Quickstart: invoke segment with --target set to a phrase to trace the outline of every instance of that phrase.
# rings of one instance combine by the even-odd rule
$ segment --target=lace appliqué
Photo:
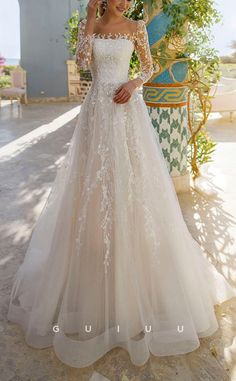
[[[76,245],[78,256],[84,244],[86,220],[91,201],[95,191],[99,192],[101,197],[99,207],[101,222],[100,228],[103,230],[104,254],[104,270],[106,275],[108,273],[108,269],[111,259],[111,246],[112,238],[111,236],[114,217],[113,216],[113,210],[114,190],[112,185],[114,181],[111,170],[112,166],[112,156],[110,152],[110,148],[107,141],[108,133],[106,129],[109,124],[107,124],[107,120],[106,109],[103,109],[103,104],[107,104],[108,95],[104,92],[104,88],[91,87],[90,90],[91,96],[89,104],[84,104],[85,115],[89,115],[88,124],[91,125],[94,123],[94,108],[96,103],[93,98],[95,97],[99,103],[100,115],[102,121],[100,128],[104,130],[100,135],[99,141],[95,154],[98,168],[94,171],[87,168],[89,174],[84,178],[81,195],[81,206],[80,215],[78,219]],[[88,128],[84,119],[81,123]],[[91,142],[92,137],[90,134],[89,139]],[[98,96],[97,91],[101,91]],[[92,167],[95,162],[91,162]],[[91,134],[93,132],[88,129]]]
[[[86,18],[79,23],[78,40],[76,50],[76,62],[79,67],[84,70],[88,69],[91,62],[92,56],[92,49],[95,38],[100,39],[125,39],[133,42],[136,51],[141,65],[141,74],[137,77],[141,80],[141,84],[147,82],[154,72],[152,56],[150,51],[148,35],[145,23],[142,19],[137,22],[137,28],[135,32],[131,33],[110,33],[106,34],[100,33],[94,33],[90,35],[85,35]]]
[[[141,66],[141,73],[138,78],[144,83],[147,82],[152,75],[154,71],[153,64],[153,62],[150,50],[149,43],[148,35],[145,23],[143,20],[139,20],[138,22],[135,41],[135,49],[137,53]]]
[[[120,32],[116,33],[107,33],[109,34],[98,33],[94,34],[95,39],[96,38],[103,39],[125,39],[129,40],[133,42],[135,42],[136,36],[136,32],[130,33],[123,33]]]
[[[86,248],[87,243],[86,226],[86,220],[96,191],[99,196],[99,204],[96,212],[99,217],[102,236],[105,273],[108,273],[109,264],[113,257],[112,254],[113,250],[114,208],[115,197],[120,192],[119,196],[124,202],[119,205],[119,216],[127,228],[125,234],[129,234],[129,222],[127,218],[127,214],[132,216],[135,209],[142,210],[144,219],[143,225],[150,250],[156,259],[160,242],[160,236],[154,219],[153,206],[143,197],[148,191],[149,174],[145,169],[144,163],[148,160],[141,148],[142,137],[137,133],[133,114],[129,115],[132,109],[125,105],[114,105],[112,99],[115,91],[120,85],[128,80],[128,68],[133,49],[137,51],[141,66],[140,82],[145,82],[152,75],[153,67],[145,23],[141,20],[137,22],[137,27],[135,33],[97,34],[86,36],[84,32],[86,20],[80,22],[78,35],[80,39],[77,46],[76,61],[80,67],[86,68],[90,65],[93,76],[93,82],[83,106],[83,113],[81,113],[80,128],[84,140],[81,144],[81,156],[84,149],[84,158],[89,157],[89,151],[94,148],[88,146],[93,142],[95,151],[96,159],[84,164],[84,169],[81,173],[81,187],[80,191],[81,199],[80,215],[76,224],[76,250],[79,256],[80,251]],[[116,170],[121,170],[114,181],[113,174],[115,164],[120,162],[120,149],[124,156],[121,168]],[[128,143],[125,147],[113,147],[113,141],[111,137]],[[139,96],[135,91],[130,101],[139,104]],[[98,129],[100,130],[98,141],[94,140]],[[130,41],[126,45],[121,39]],[[103,42],[105,39],[110,41]]]
[[[148,189],[147,185],[150,180],[149,174],[145,169],[144,163],[148,161],[146,155],[140,148],[142,145],[141,141],[141,137],[133,127],[127,129],[127,141],[129,148],[129,154],[132,161],[132,171],[131,169],[128,185],[129,202],[127,207],[131,207],[135,205],[141,207],[144,215],[144,223],[145,233],[146,237],[149,237],[149,241],[150,249],[154,259],[158,260],[159,256],[158,255],[160,244],[160,238],[161,236],[159,227],[157,226],[154,218],[153,205],[151,205],[145,197],[145,194],[148,194]],[[159,179],[155,178],[151,180],[159,190]],[[133,126],[132,118],[128,116],[127,122],[129,126]],[[134,177],[134,173],[139,173],[138,177]]]
[[[92,48],[95,34],[89,35],[85,35],[85,29],[86,19],[85,19],[81,21],[80,22],[78,28],[78,34],[76,50],[75,56],[76,58],[76,63],[81,69],[86,70],[88,69],[91,62],[92,54]]]

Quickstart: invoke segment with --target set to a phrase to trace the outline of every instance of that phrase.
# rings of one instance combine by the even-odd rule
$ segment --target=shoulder
[[[133,22],[133,31],[131,32],[138,33],[136,34],[142,33],[146,30],[146,26],[145,21],[141,19],[142,20],[132,20]]]
[[[145,21],[142,19],[136,21],[135,22],[137,25],[146,26]]]
[[[137,26],[137,30],[142,30],[146,29],[146,24],[144,20],[138,20],[137,22],[136,20]]]
[[[145,43],[146,41],[147,35],[146,24],[144,20],[139,20],[135,21],[135,28],[134,32],[135,42],[139,44],[140,42]]]
[[[145,22],[142,20],[133,20],[126,17],[126,21],[125,21],[128,28],[130,32],[130,33],[134,33],[145,27]]]

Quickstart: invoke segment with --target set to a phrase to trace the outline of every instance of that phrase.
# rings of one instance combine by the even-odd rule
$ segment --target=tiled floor
[[[35,350],[27,346],[20,328],[6,321],[6,317],[13,276],[23,259],[30,235],[45,201],[58,168],[67,150],[76,122],[76,116],[81,108],[74,103],[28,105],[18,108],[15,103],[12,107],[4,101],[0,113],[0,217],[1,221],[0,228],[1,251],[0,262],[0,301],[0,331],[1,335],[0,346],[0,381],[7,381],[119,381],[193,381],[206,380],[213,381],[236,380],[236,301],[227,302],[215,307],[221,330],[209,338],[201,339],[201,346],[195,351],[186,355],[157,358],[152,356],[145,366],[138,368],[130,364],[128,353],[120,348],[113,349],[91,367],[78,370],[62,364],[57,358],[52,349]],[[236,116],[234,124],[227,121],[227,117],[210,120],[208,124],[210,134],[218,144],[213,163],[204,166],[201,171],[205,177],[204,184],[197,185],[215,191],[214,197],[207,197],[191,189],[190,192],[179,195],[179,199],[185,220],[193,236],[206,249],[206,253],[216,266],[232,283],[236,284],[236,139]]]

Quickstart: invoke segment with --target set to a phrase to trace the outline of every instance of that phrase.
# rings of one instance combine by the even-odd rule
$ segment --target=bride
[[[131,21],[122,14],[132,5],[130,0],[109,0],[103,16],[96,20],[98,0],[89,0],[87,19],[80,21],[76,57],[78,67],[91,69],[93,81],[81,108],[70,146],[62,166],[58,171],[49,196],[35,227],[23,262],[15,275],[9,305],[8,320],[20,325],[24,331],[26,343],[33,348],[53,347],[59,359],[70,366],[79,368],[91,365],[114,347],[121,347],[127,350],[133,364],[142,365],[149,359],[150,353],[157,356],[178,355],[195,350],[200,344],[199,338],[211,335],[219,328],[213,306],[236,295],[235,291],[204,256],[198,243],[192,238],[183,218],[173,184],[145,103],[138,91],[139,87],[150,79],[153,73],[153,64],[149,48],[148,35],[144,21]],[[141,64],[141,74],[131,81],[128,74],[131,56],[135,48]]]

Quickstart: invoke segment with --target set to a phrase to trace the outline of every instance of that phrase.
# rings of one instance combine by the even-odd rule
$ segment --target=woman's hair
[[[104,13],[106,9],[107,5],[107,0],[102,0],[102,1],[99,7],[99,16],[101,17]]]

